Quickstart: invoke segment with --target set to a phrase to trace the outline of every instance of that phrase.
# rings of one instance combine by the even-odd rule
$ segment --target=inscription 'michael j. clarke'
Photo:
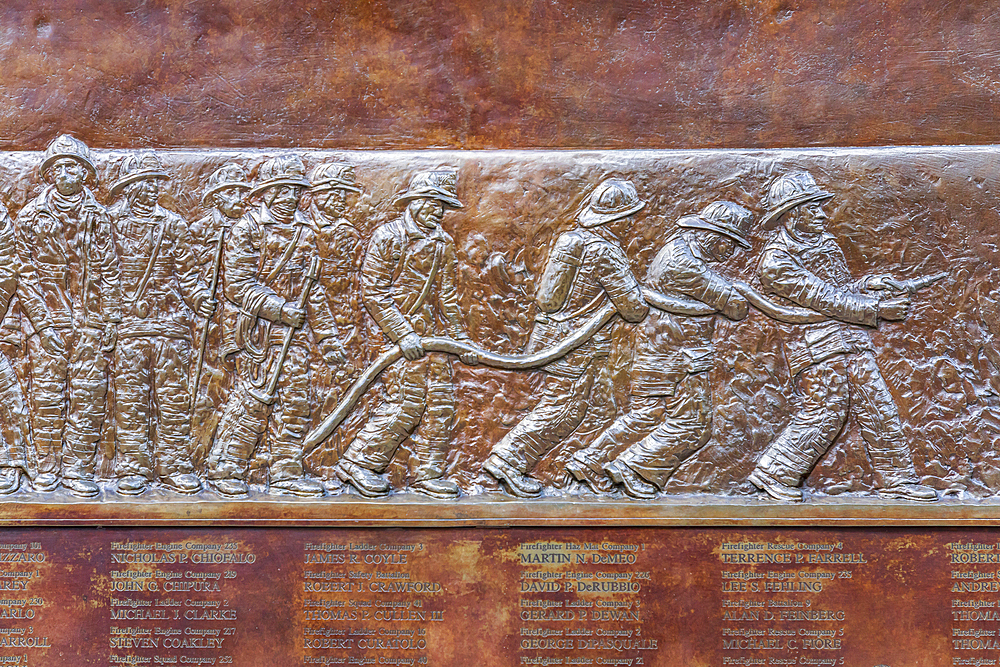
[[[700,155],[672,154],[538,157],[521,153],[307,157],[292,153],[172,154],[170,167],[155,153],[125,152],[107,156],[102,190],[98,160],[82,142],[63,134],[40,157],[9,153],[11,216],[0,208],[0,304],[6,314],[0,351],[4,435],[0,456],[0,493],[16,493],[26,478],[34,492],[51,493],[62,487],[83,498],[142,495],[151,485],[175,493],[239,499],[260,491],[313,498],[351,492],[378,499],[400,488],[440,498],[502,490],[524,499],[567,492],[654,499],[670,489],[708,494],[751,493],[793,503],[810,487],[830,495],[853,490],[906,501],[937,501],[941,492],[988,495],[998,474],[985,458],[967,471],[944,445],[912,445],[915,424],[936,432],[974,425],[983,440],[995,435],[997,357],[990,333],[991,281],[954,266],[986,256],[918,215],[925,202],[895,200],[891,178],[912,193],[936,188],[929,156],[906,168],[894,153]],[[958,322],[979,329],[977,358],[922,345]],[[941,295],[942,286],[977,291],[953,305]],[[889,227],[862,216],[904,217]]]
[[[237,589],[248,586],[243,568],[256,562],[257,558],[252,549],[235,542],[217,543],[193,539],[182,542],[110,541],[110,598],[107,608],[111,624],[108,631],[108,663],[120,665],[159,664],[235,664],[233,655],[244,632],[239,631],[239,608],[235,601]]]
[[[894,528],[877,534],[854,530],[753,530],[671,528],[671,540],[661,539],[665,529],[615,528],[582,529],[326,530],[124,529],[80,530],[73,545],[46,543],[43,530],[12,529],[0,552],[9,561],[0,566],[0,664],[61,667],[87,661],[103,665],[243,665],[251,667],[282,665],[544,665],[614,665],[628,667],[665,664],[842,666],[919,664],[987,667],[999,661],[996,565],[1000,547],[987,531],[949,531],[947,537]]]

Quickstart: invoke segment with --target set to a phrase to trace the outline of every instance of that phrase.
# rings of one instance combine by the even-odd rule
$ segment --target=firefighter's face
[[[219,191],[214,194],[217,209],[224,215],[230,218],[239,218],[244,213],[245,207],[243,201],[243,189],[236,187],[231,187]]]
[[[723,261],[730,258],[734,253],[736,244],[733,240],[726,236],[712,232],[703,232],[701,242],[703,247],[710,256],[716,261]]]
[[[156,178],[148,178],[136,183],[134,193],[135,201],[144,205],[151,206],[155,206],[158,202],[160,191],[160,180]]]
[[[320,204],[321,208],[325,214],[332,218],[341,218],[346,214],[347,208],[347,201],[348,191],[338,188],[333,188],[326,193],[320,195]]]
[[[81,163],[71,158],[63,158],[58,160],[47,169],[48,180],[53,183],[59,193],[63,196],[72,196],[77,194],[83,189],[87,171]]]
[[[411,202],[409,208],[412,216],[417,223],[428,228],[435,228],[439,226],[444,214],[444,205],[439,200],[427,198],[429,199],[418,199]]]
[[[293,215],[298,206],[299,200],[303,191],[303,187],[296,185],[282,185],[271,188],[271,194],[270,201],[268,205],[271,210],[280,216],[285,217],[289,217]]]
[[[801,233],[810,234],[817,234],[825,231],[828,217],[823,205],[823,202],[815,201],[800,206],[795,217],[795,229]]]

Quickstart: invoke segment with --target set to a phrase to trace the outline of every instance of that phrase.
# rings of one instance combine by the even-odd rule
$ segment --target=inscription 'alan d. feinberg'
[[[125,152],[106,160],[105,192],[98,179],[100,161],[76,138],[55,138],[37,164],[39,181],[13,217],[0,208],[0,304],[6,315],[0,346],[3,433],[0,493],[67,491],[84,498],[143,495],[152,485],[173,493],[229,499],[264,492],[314,498],[353,492],[374,500],[404,489],[442,499],[501,490],[523,499],[571,493],[652,500],[673,489],[710,495],[753,493],[785,503],[804,500],[803,490],[854,491],[904,501],[936,501],[941,493],[990,488],[990,471],[968,471],[966,486],[956,487],[939,454],[911,437],[914,419],[943,428],[964,415],[934,401],[936,386],[917,378],[929,364],[946,398],[963,391],[978,432],[1000,437],[992,372],[1000,377],[1000,359],[992,345],[990,280],[971,281],[979,292],[946,309],[941,287],[959,288],[951,268],[963,246],[949,238],[925,249],[929,232],[896,224],[894,236],[863,229],[877,224],[853,214],[872,197],[881,216],[920,210],[921,201],[890,201],[890,187],[850,187],[858,172],[845,167],[839,185],[831,167],[786,155],[742,157],[728,164],[706,155],[704,172],[720,177],[720,192],[704,191],[704,178],[666,171],[675,187],[665,192],[641,161],[670,158],[608,155],[606,166],[589,159],[557,176],[563,157],[538,158],[538,175],[530,175],[531,157],[515,153],[443,167],[432,154],[396,156],[363,187],[351,162],[295,154],[183,156],[170,167],[155,153]],[[956,307],[985,332],[978,359],[966,363],[915,343]],[[902,336],[909,368],[887,363],[880,350]],[[904,169],[889,159],[880,173]],[[843,464],[846,482],[829,469]],[[504,208],[519,211],[505,225]]]

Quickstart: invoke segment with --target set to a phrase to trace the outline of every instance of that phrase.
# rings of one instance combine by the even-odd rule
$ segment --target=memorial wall
[[[998,8],[995,2],[414,2],[14,2],[0,6],[0,634],[0,666],[123,665],[636,665],[989,666],[1000,662],[1000,457],[1000,236]]]

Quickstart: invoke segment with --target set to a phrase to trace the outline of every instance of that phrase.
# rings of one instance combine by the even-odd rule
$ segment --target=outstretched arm
[[[797,260],[784,250],[773,248],[766,251],[761,259],[760,280],[765,289],[789,299],[797,305],[816,311],[830,318],[854,324],[876,327],[879,315],[879,301],[877,297],[849,292],[827,282],[801,265]]]

